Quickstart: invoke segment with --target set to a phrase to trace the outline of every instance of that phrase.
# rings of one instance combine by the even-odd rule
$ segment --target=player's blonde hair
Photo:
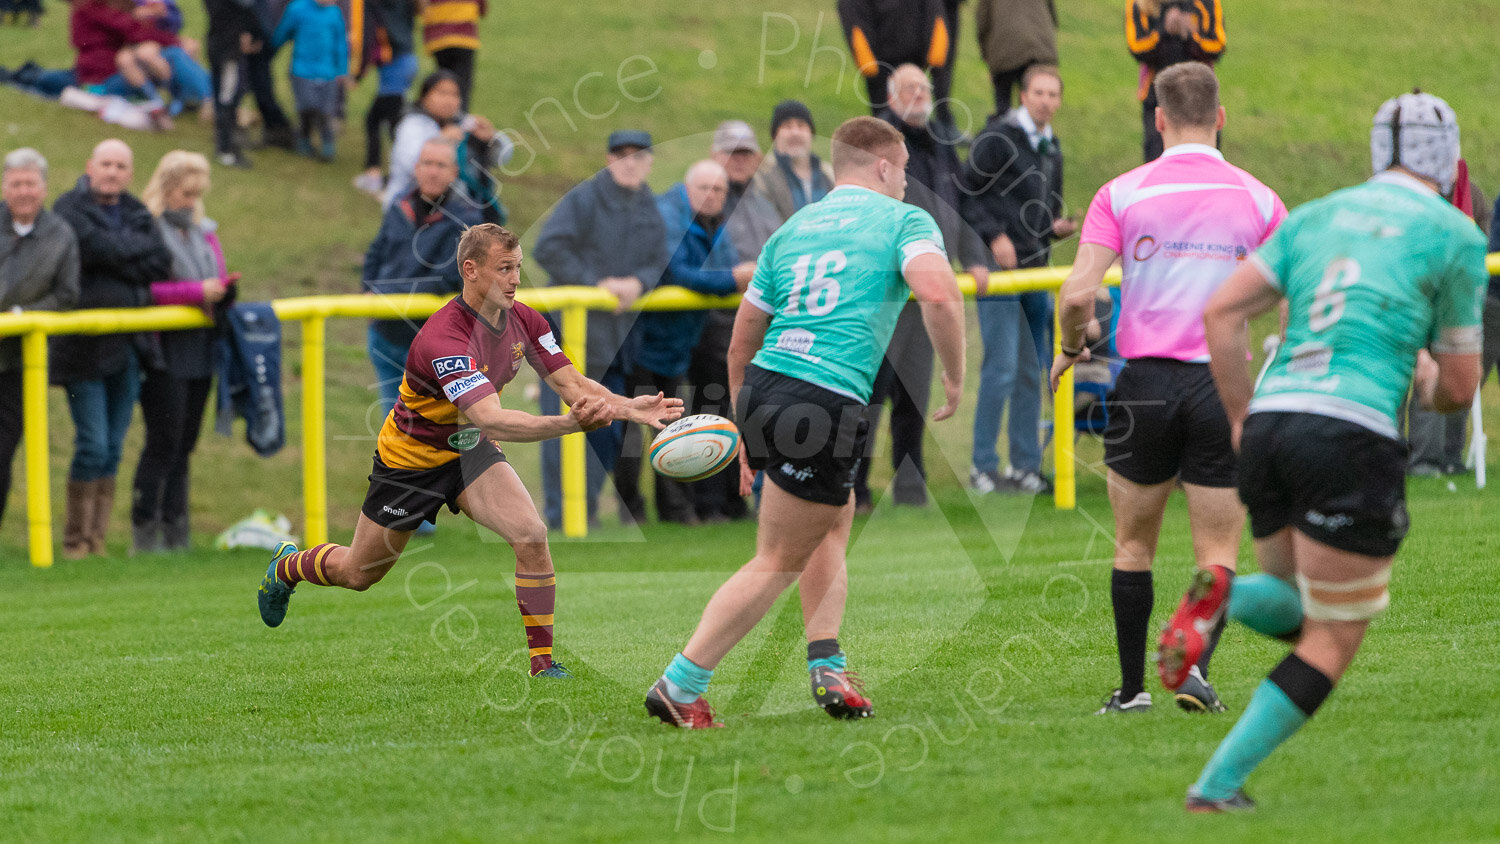
[[[509,251],[516,249],[519,245],[519,238],[509,230],[499,225],[491,223],[485,223],[468,228],[460,239],[457,250],[457,259],[460,269],[465,261],[473,260],[477,263],[489,255],[492,249],[498,245],[502,250]]]
[[[166,195],[173,190],[194,179],[201,180],[205,194],[210,186],[210,169],[208,161],[202,154],[184,150],[172,150],[165,154],[155,169],[142,193],[142,200],[153,216],[160,216],[165,210]],[[194,204],[192,216],[194,223],[200,223],[205,213],[201,194]]]

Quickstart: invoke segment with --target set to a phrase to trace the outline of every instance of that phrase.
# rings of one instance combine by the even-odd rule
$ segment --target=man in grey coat
[[[79,250],[73,231],[61,218],[45,209],[47,161],[33,148],[20,148],[5,156],[0,184],[0,311],[61,310],[72,308],[79,296]],[[13,457],[22,436],[22,364],[19,338],[0,339],[0,522],[3,518],[10,486]]]
[[[597,286],[615,295],[621,303],[615,313],[591,312],[588,317],[585,374],[615,393],[624,393],[626,376],[635,365],[632,330],[637,315],[629,310],[639,296],[657,286],[668,261],[665,228],[647,180],[652,166],[651,136],[644,131],[620,130],[609,135],[607,166],[592,179],[577,186],[564,195],[543,227],[534,249],[535,259],[547,273],[551,285]],[[587,434],[592,456],[588,465],[587,501],[592,519],[606,473],[613,471],[624,438],[624,423],[615,423]],[[562,513],[560,445],[551,439],[542,444],[544,515],[550,527],[560,526]],[[560,399],[543,384],[540,407],[544,414],[560,413]],[[641,515],[621,512],[622,521]]]

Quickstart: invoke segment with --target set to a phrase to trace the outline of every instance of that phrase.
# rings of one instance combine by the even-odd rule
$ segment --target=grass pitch
[[[843,641],[877,705],[874,719],[835,723],[814,706],[807,688],[799,611],[791,591],[721,668],[709,692],[728,728],[705,733],[677,732],[646,717],[642,694],[689,633],[711,591],[752,552],[753,527],[609,529],[584,542],[558,542],[558,654],[579,676],[569,683],[527,680],[507,547],[454,518],[367,594],[302,586],[281,629],[261,626],[252,596],[266,557],[244,553],[70,564],[41,575],[15,566],[0,569],[0,602],[9,632],[0,665],[5,706],[0,718],[0,813],[9,839],[467,840],[704,838],[730,832],[752,840],[827,840],[831,830],[860,840],[1155,838],[1205,834],[1216,840],[1479,840],[1500,836],[1494,700],[1500,693],[1500,650],[1493,633],[1500,600],[1479,572],[1496,545],[1473,491],[1446,492],[1443,480],[1414,483],[1413,532],[1397,563],[1392,610],[1376,624],[1348,679],[1316,718],[1249,781],[1262,811],[1240,818],[1186,817],[1182,793],[1285,647],[1231,626],[1212,672],[1231,713],[1190,717],[1165,702],[1147,715],[1101,719],[1090,714],[1117,680],[1108,594],[1109,513],[1096,483],[1073,514],[1027,499],[942,494],[927,511],[880,509],[859,524],[851,548],[851,594]],[[1174,502],[1158,563],[1156,624],[1164,623],[1191,571],[1183,508]]]

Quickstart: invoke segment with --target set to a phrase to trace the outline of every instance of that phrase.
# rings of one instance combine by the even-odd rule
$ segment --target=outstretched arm
[[[547,384],[571,407],[582,401],[598,402],[607,421],[618,420],[649,425],[658,430],[682,415],[684,406],[682,399],[665,397],[663,393],[626,397],[612,392],[596,381],[585,376],[572,366],[566,365],[546,376]]]
[[[568,414],[555,416],[540,416],[522,411],[503,408],[498,394],[490,394],[467,408],[464,412],[480,429],[487,438],[503,442],[535,442],[559,437],[570,433],[591,431],[609,423],[611,419],[598,397],[584,396],[571,403]]]

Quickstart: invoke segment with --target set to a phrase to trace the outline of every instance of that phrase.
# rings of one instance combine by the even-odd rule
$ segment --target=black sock
[[[1202,678],[1207,682],[1209,673],[1209,664],[1227,623],[1228,615],[1227,610],[1221,617],[1209,634],[1204,644],[1204,648],[1196,665]]]
[[[1150,616],[1154,602],[1154,591],[1151,571],[1127,571],[1113,568],[1111,579],[1111,596],[1114,613],[1119,661],[1121,673],[1120,700],[1128,701],[1144,690],[1145,654]]]
[[[1334,684],[1331,678],[1299,657],[1294,653],[1290,654],[1270,672],[1268,679],[1282,690],[1292,702],[1310,718],[1331,693]]]
[[[808,661],[836,656],[841,651],[836,638],[812,641],[807,644]]]

